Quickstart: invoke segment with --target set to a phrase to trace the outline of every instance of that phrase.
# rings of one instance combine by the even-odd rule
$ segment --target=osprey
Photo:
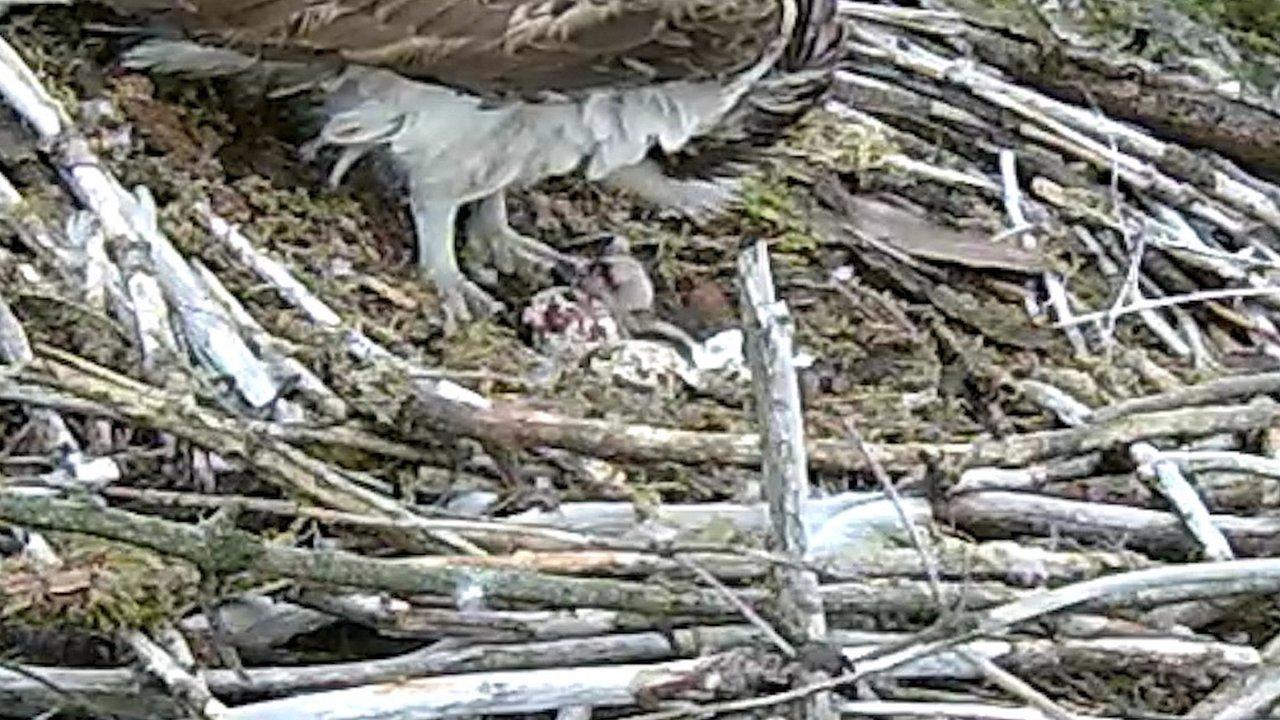
[[[688,208],[718,204],[753,151],[768,144],[808,109],[828,86],[841,35],[832,0],[107,0],[119,13],[143,17],[181,35],[150,39],[131,50],[126,63],[165,72],[212,75],[260,71],[279,89],[322,89],[323,125],[308,150],[336,149],[332,180],[336,183],[353,162],[372,150],[385,150],[406,180],[422,271],[438,287],[448,319],[462,320],[495,307],[494,301],[460,271],[455,251],[455,225],[461,208],[468,205],[467,240],[483,244],[499,270],[510,272],[518,260],[547,264],[564,260],[556,251],[517,233],[508,225],[504,189],[575,171],[632,190],[653,201]]]

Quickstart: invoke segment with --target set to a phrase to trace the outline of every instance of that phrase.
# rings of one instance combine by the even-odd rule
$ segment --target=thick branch
[[[714,592],[695,590],[679,592],[655,586],[605,580],[555,577],[534,572],[450,567],[420,567],[391,560],[370,558],[340,551],[310,551],[267,543],[251,533],[213,523],[199,528],[111,508],[97,508],[74,502],[0,494],[0,519],[37,528],[81,533],[128,543],[191,562],[206,571],[229,573],[246,571],[338,586],[349,586],[409,594],[453,594],[460,585],[479,585],[488,597],[506,600],[536,602],[557,607],[592,607],[626,609],[657,614],[691,614],[726,613],[731,608]]]

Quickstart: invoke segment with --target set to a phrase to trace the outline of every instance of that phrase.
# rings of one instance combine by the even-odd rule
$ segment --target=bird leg
[[[446,330],[453,331],[460,324],[495,313],[503,307],[495,299],[466,277],[461,270],[457,258],[454,238],[458,204],[454,202],[422,198],[414,194],[411,203],[418,245],[420,270],[429,281],[434,284],[441,298],[445,317]]]
[[[560,252],[543,243],[520,234],[509,225],[504,191],[500,190],[477,201],[467,224],[467,240],[482,248],[494,267],[502,274],[511,275],[524,268],[531,268],[545,273],[555,270],[566,271],[571,274],[580,269],[584,262]]]

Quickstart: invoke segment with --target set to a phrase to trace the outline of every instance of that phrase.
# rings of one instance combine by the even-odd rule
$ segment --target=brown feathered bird
[[[468,240],[484,244],[500,270],[509,271],[518,261],[557,261],[556,251],[516,233],[507,222],[504,189],[575,171],[630,189],[652,201],[688,209],[718,205],[729,196],[740,168],[810,107],[828,86],[840,39],[833,0],[106,0],[116,10],[170,31],[133,47],[126,63],[162,72],[215,75],[255,72],[270,77],[277,93],[304,88],[323,90],[323,125],[309,149],[337,149],[333,181],[369,151],[386,151],[406,179],[422,269],[441,294],[447,315],[460,320],[494,307],[492,299],[462,274],[455,255],[455,224],[460,208],[473,202],[466,229]]]

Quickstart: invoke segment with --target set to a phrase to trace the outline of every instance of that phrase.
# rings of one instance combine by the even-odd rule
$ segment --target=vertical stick
[[[771,549],[800,561],[806,554],[806,535],[800,512],[809,487],[800,392],[793,357],[793,323],[785,303],[777,299],[765,242],[758,242],[739,256],[739,272],[742,284],[741,308],[747,340],[746,351],[752,372],[762,443],[764,484],[770,520]],[[778,590],[777,616],[781,631],[799,648],[817,648],[825,644],[826,620],[815,574],[796,565],[774,565],[772,580]],[[837,717],[829,693],[820,693],[803,702],[796,715],[811,720],[827,720]],[[814,670],[808,680],[818,680],[826,674]]]

